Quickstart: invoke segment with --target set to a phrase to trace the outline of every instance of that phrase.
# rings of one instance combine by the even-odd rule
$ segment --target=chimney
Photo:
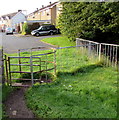
[[[45,5],[42,5],[42,9],[44,6]]]
[[[38,11],[38,8],[35,9]]]
[[[51,2],[48,3],[51,5]]]
[[[18,12],[21,12],[23,10],[18,10]]]

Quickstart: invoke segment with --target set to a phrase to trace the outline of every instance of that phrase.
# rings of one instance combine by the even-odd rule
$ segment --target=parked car
[[[58,29],[56,29],[54,25],[43,25],[45,26],[41,26],[37,29],[32,31],[31,34],[31,35],[35,36],[46,35],[50,35],[57,34],[58,33]]]
[[[13,34],[13,28],[8,27],[8,29],[7,27],[5,31],[6,35],[11,34]]]

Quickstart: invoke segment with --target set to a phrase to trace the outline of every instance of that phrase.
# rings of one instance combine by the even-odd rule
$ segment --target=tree
[[[67,3],[62,3],[63,6],[62,13],[60,16],[59,21],[59,25],[62,33],[70,38],[70,40],[75,40],[76,37],[79,37],[87,39],[94,40],[99,42],[118,43],[119,37],[119,2],[89,2],[65,2]]]
[[[24,23],[22,27],[22,34],[24,35],[29,34],[30,31],[27,23]]]

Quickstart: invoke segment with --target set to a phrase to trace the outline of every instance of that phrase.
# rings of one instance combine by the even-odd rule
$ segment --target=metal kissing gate
[[[18,56],[10,56],[4,55],[5,58],[4,59],[6,77],[6,81],[8,85],[12,86],[16,86],[25,87],[32,86],[37,82],[41,83],[43,81],[48,81],[48,76],[47,72],[52,70],[52,72],[53,70],[55,75],[56,71],[56,50],[54,48],[50,48],[50,51],[49,48],[41,47],[35,47],[37,48],[26,49],[22,49],[18,50]],[[33,50],[38,50],[36,49],[41,50],[45,49],[46,53],[33,55]],[[30,56],[25,56],[21,55],[21,51],[23,50],[30,50]],[[42,78],[41,74],[44,73],[45,77],[46,78]],[[34,77],[37,76],[37,78]],[[23,81],[25,82],[20,82]]]
[[[5,67],[6,83],[8,83],[8,85],[15,86],[33,86],[35,83],[50,82],[49,76],[55,74],[56,74],[56,59],[57,61],[57,71],[65,73],[66,72],[71,68],[73,70],[75,70],[81,67],[79,63],[83,61],[85,65],[86,63],[87,65],[87,61],[90,61],[91,63],[95,61],[102,61],[105,67],[111,66],[117,69],[119,64],[118,63],[118,45],[114,45],[110,47],[106,45],[107,46],[103,46],[105,45],[94,42],[91,42],[83,40],[78,40],[76,46],[72,46],[55,48],[38,47],[34,48],[28,49],[22,49],[18,50],[18,56],[7,56],[5,55],[4,61]],[[25,81],[23,83],[23,85],[21,81]],[[37,52],[32,52],[35,50]],[[56,49],[57,51],[57,56],[56,54]],[[25,52],[22,53],[22,51],[26,51]],[[29,51],[27,52],[26,50],[27,50]],[[92,60],[92,61],[89,60],[93,59]]]

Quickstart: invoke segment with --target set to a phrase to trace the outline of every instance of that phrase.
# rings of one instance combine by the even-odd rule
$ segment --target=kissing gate
[[[50,82],[53,74],[55,75],[56,73],[56,49],[57,51],[57,70],[61,72],[61,71],[65,72],[69,70],[71,68],[75,70],[81,67],[79,63],[83,61],[85,64],[93,58],[93,60],[91,62],[95,60],[96,62],[101,60],[102,59],[105,66],[111,66],[118,69],[118,45],[106,45],[98,43],[80,39],[77,39],[76,43],[78,44],[75,46],[64,47],[54,48],[39,47],[27,49],[22,49],[18,50],[18,55],[16,56],[10,56],[4,55],[5,73],[6,82],[8,85],[15,86],[33,86],[34,84],[35,83]]]
[[[48,73],[48,71],[50,71],[54,72],[55,75],[56,71],[56,52],[55,48],[37,47],[36,48],[24,49],[22,49],[18,50],[18,56],[10,56],[4,55],[5,72],[6,76],[6,83],[11,86],[16,86],[24,87],[33,86],[34,84],[34,83],[38,82],[40,83],[46,81],[44,82],[49,82]],[[35,51],[38,50],[34,56],[33,51]],[[25,50],[24,54],[21,52]],[[25,82],[20,82],[23,81]],[[30,52],[30,56],[29,54]],[[43,52],[44,51],[46,52]]]

